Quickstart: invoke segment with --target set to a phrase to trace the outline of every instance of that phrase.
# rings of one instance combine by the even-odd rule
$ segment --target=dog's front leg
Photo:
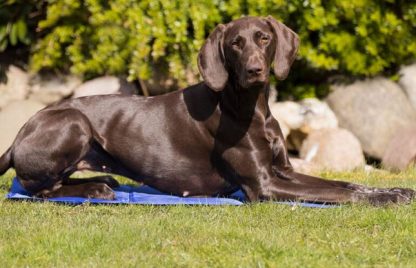
[[[395,188],[393,189],[377,189],[372,191],[357,189],[355,185],[347,182],[326,180],[293,172],[287,172],[282,176],[276,175],[271,166],[270,169],[264,167],[257,171],[257,177],[251,177],[251,179],[246,179],[242,186],[250,201],[275,200],[287,200],[326,203],[344,203],[367,202],[376,205],[382,205],[388,203],[407,203],[414,197],[414,191],[410,189]]]
[[[336,187],[332,185],[322,185],[300,184],[279,176],[275,175],[270,164],[269,164],[252,171],[250,175],[246,175],[242,177],[243,179],[241,185],[249,200],[252,201],[275,200],[282,201],[286,200],[315,202],[326,203],[337,203],[356,202],[365,199],[363,195],[344,187]]]
[[[268,134],[270,138],[270,146],[273,153],[272,167],[274,174],[279,178],[295,184],[301,185],[314,188],[332,188],[334,192],[337,189],[343,189],[354,193],[350,201],[356,201],[365,200],[375,204],[380,204],[388,202],[408,202],[415,197],[415,190],[404,188],[390,188],[390,189],[370,187],[363,185],[356,184],[348,182],[333,180],[328,180],[295,172],[289,160],[286,146],[277,121],[273,119],[269,122],[268,129]]]
[[[327,180],[320,178],[306,175],[295,172],[290,162],[288,153],[285,141],[279,125],[277,121],[274,118],[270,117],[266,125],[267,132],[267,136],[270,143],[270,147],[272,152],[272,167],[274,174],[280,178],[299,184],[304,184],[314,186],[334,186],[338,187],[351,189],[355,189],[357,185],[350,183],[341,181]]]
[[[364,197],[352,190],[345,187],[337,187],[330,183],[312,183],[308,184],[296,182],[300,178],[292,178],[293,173],[286,170],[284,175],[276,174],[272,161],[273,152],[267,143],[259,142],[252,147],[248,146],[242,146],[238,148],[234,148],[226,151],[223,156],[225,161],[231,166],[231,170],[237,171],[236,181],[242,188],[246,194],[247,198],[251,201],[274,200],[297,200],[315,202],[341,203],[358,201]]]

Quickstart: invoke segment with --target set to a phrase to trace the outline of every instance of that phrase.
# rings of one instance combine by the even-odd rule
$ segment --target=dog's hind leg
[[[94,141],[91,145],[91,149],[87,153],[82,159],[82,160],[77,163],[76,168],[77,171],[81,171],[85,170],[104,173],[108,173],[122,176],[132,178],[136,178],[136,182],[138,177],[129,170],[123,166],[123,164],[118,161],[109,154],[101,145],[98,141]],[[104,183],[113,188],[117,188],[119,185],[118,181],[110,175],[104,175],[100,176],[96,176],[91,178],[70,178],[63,180],[63,185],[75,185],[82,184],[90,182],[100,183]]]
[[[61,110],[44,110],[35,115],[22,129],[19,133],[13,145],[13,161],[17,176],[24,188],[36,196],[45,197],[77,196],[82,197],[93,198],[114,199],[114,193],[111,189],[105,182],[111,182],[108,180],[92,179],[81,184],[68,178],[77,168],[77,163],[83,159],[91,149],[94,140],[92,127],[87,117],[79,111],[74,109],[63,109]]]
[[[69,185],[67,186],[74,185],[78,185],[88,183],[100,183],[108,185],[111,188],[116,188],[120,186],[117,180],[112,177],[113,176],[108,175],[104,175],[102,176],[97,176],[89,178],[68,178],[64,180],[63,181],[63,185]]]
[[[115,197],[115,195],[111,188],[105,183],[88,182],[79,184],[71,185],[63,185],[56,189],[52,191],[43,191],[37,194],[37,196],[44,198],[63,197],[68,196],[72,196],[70,197],[76,196],[88,198],[104,199],[113,200]]]

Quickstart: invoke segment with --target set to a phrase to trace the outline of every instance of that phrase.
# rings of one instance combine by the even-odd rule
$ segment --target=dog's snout
[[[260,52],[258,51],[251,51],[251,55],[248,57],[248,61],[246,63],[246,68],[245,68],[248,75],[250,77],[255,78],[253,77],[258,77],[263,73],[265,68],[264,64],[264,60]]]
[[[247,66],[247,70],[248,74],[252,76],[256,76],[260,75],[263,71],[263,67],[259,64],[254,64]]]

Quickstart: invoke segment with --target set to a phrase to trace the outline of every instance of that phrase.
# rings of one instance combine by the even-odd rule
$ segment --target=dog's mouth
[[[248,78],[244,79],[243,84],[242,86],[246,88],[253,86],[260,86],[266,84],[268,80],[268,76],[264,74],[261,74],[261,75],[250,77],[246,77]]]

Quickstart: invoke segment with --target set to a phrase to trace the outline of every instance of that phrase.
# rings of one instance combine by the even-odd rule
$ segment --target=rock
[[[400,171],[404,170],[411,165],[416,163],[416,125],[408,127],[398,130],[388,144],[383,157],[382,160],[383,167],[395,171]]]
[[[283,134],[284,134],[285,138],[288,136],[291,130],[297,129],[301,128],[305,120],[304,115],[302,112],[302,107],[297,103],[290,101],[286,101],[284,102],[276,102],[269,105],[272,114],[277,120],[281,126]]]
[[[281,113],[280,109],[279,105],[280,104],[276,102],[277,100],[277,89],[272,86],[271,85],[270,93],[268,101],[268,104],[272,114],[277,120],[279,124],[280,128],[285,139],[289,135],[290,131],[290,128],[280,115],[280,114],[285,111],[283,108]]]
[[[300,102],[304,116],[305,119],[301,128],[302,132],[309,133],[315,130],[331,128],[338,128],[338,121],[334,113],[326,103],[319,100],[315,98],[308,98],[310,99],[305,99]]]
[[[306,161],[318,166],[319,170],[348,171],[358,168],[363,167],[365,163],[364,157],[360,143],[356,137],[350,132],[344,129],[324,129],[320,130],[316,130],[310,133],[303,143],[300,152],[300,157]]]
[[[381,159],[389,142],[396,131],[402,127],[410,125],[416,121],[416,112],[403,92],[398,85],[387,79],[383,78],[377,78],[356,82],[350,85],[339,85],[333,86],[334,91],[327,97],[327,102],[337,116],[340,127],[350,130],[359,139],[364,150],[369,156]]]
[[[290,129],[284,122],[278,121],[280,128],[285,139],[286,139],[290,132]]]
[[[68,97],[73,94],[74,90],[83,82],[80,79],[74,76],[56,75],[52,75],[37,75],[32,78],[30,82],[31,88],[29,98],[47,105]]]
[[[309,133],[315,130],[330,128],[337,128],[338,122],[335,115],[326,103],[316,99],[305,99],[298,103],[290,101],[280,102],[276,102],[270,101],[276,97],[272,95],[269,99],[269,106],[272,114],[278,121],[282,129],[284,136],[287,140],[289,149],[299,150],[303,141]]]
[[[0,110],[4,107],[9,103],[13,101],[25,99],[28,93],[29,89],[28,80],[29,82],[29,76],[26,72],[15,66],[11,65],[6,73],[7,81],[4,85],[4,83],[0,84]]]
[[[319,167],[315,164],[305,160],[298,158],[291,158],[289,159],[295,171],[304,174],[312,175],[318,173],[319,173]]]
[[[406,93],[411,103],[416,110],[416,62],[415,64],[408,66],[402,67],[399,73],[401,77],[400,78],[399,83],[400,85]]]
[[[130,95],[138,93],[136,87],[132,84],[123,79],[118,78],[113,76],[104,76],[90,80],[84,83],[75,89],[73,96],[74,98],[86,96],[96,95],[117,94],[123,94]]]
[[[31,100],[22,100],[16,101],[10,103],[0,111],[0,155],[4,153],[10,146],[14,140],[17,134],[20,129],[28,120],[31,116],[44,107],[44,105],[35,101]]]

